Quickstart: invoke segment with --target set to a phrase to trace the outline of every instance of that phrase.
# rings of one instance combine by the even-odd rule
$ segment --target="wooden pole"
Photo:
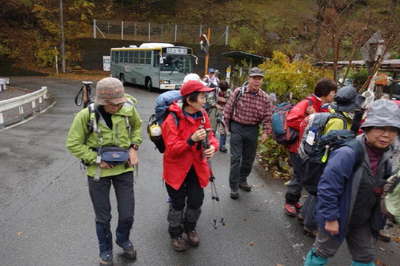
[[[211,44],[211,29],[212,28],[208,27],[207,32],[207,36],[209,44],[207,53],[205,57],[205,70],[204,75],[207,75],[208,73],[209,56],[209,52]]]
[[[64,28],[63,10],[63,2],[64,1],[60,0],[60,20],[61,38],[61,60],[62,72],[65,73],[66,71],[65,51],[65,45]]]

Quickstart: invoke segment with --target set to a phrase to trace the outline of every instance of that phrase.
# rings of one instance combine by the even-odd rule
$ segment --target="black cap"
[[[364,102],[365,98],[358,93],[356,89],[352,86],[346,86],[341,88],[337,91],[337,93],[334,98],[335,102],[335,103],[332,104],[332,108],[337,111],[348,112],[353,112],[360,109],[363,102]]]

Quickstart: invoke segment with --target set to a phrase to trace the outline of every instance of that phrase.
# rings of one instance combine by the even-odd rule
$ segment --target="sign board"
[[[187,54],[187,50],[188,49],[184,48],[170,47],[172,48],[167,48],[166,51],[168,54],[186,55]]]
[[[384,43],[385,43],[381,33],[378,31],[373,34],[370,38],[361,48],[361,54],[365,62],[371,62],[375,61],[380,57],[384,57],[382,58],[386,59],[390,56],[389,53],[383,54],[385,52],[386,48]]]
[[[111,60],[110,56],[103,56],[103,71],[110,71],[110,64]]]

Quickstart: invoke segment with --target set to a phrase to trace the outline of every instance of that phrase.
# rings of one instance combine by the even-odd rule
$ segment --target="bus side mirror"
[[[191,56],[194,58],[194,61],[197,66],[198,62],[198,57],[194,55]]]
[[[161,56],[159,62],[161,64],[165,63],[164,62],[164,57]]]

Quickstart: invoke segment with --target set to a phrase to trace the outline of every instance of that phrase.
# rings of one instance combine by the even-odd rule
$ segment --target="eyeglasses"
[[[116,104],[110,103],[105,104],[111,107],[116,107],[114,108],[122,107],[124,103],[122,103]]]
[[[374,129],[375,129],[377,133],[382,134],[386,133],[393,134],[398,134],[399,132],[399,130],[398,129],[394,127],[387,126],[385,127],[374,127]]]

